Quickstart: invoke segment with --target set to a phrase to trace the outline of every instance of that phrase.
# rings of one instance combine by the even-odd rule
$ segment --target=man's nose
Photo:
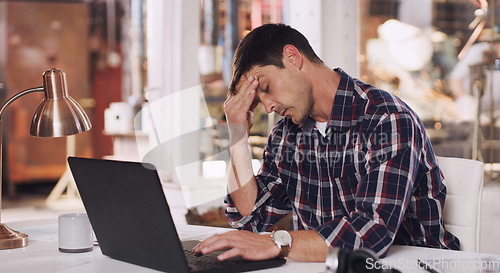
[[[268,114],[273,112],[275,109],[275,104],[272,100],[266,99],[262,100],[261,99],[261,103],[263,104],[265,110]]]

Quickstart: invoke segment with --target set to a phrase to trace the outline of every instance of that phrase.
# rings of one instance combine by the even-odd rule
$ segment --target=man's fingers
[[[204,255],[218,250],[225,249],[229,250],[225,251],[218,256],[218,260],[225,260],[234,257],[243,256],[243,251],[237,246],[242,244],[242,242],[238,243],[235,241],[227,237],[219,236],[215,235],[207,239],[194,248],[193,250],[196,254],[200,254]]]
[[[196,254],[206,254],[218,250],[223,250],[225,251],[218,256],[219,260],[224,260],[238,256],[250,260],[259,260],[272,258],[277,256],[277,248],[272,247],[274,244],[268,235],[261,235],[252,233],[248,231],[244,231],[238,230],[212,236],[208,238],[196,246],[193,250]]]
[[[224,103],[224,110],[226,114],[226,117],[229,122],[240,123],[244,123],[247,118],[247,112],[251,112],[254,110],[258,103],[255,99],[256,97],[256,90],[259,84],[258,80],[253,76],[249,76],[241,79],[238,84],[237,95],[230,94]]]
[[[242,75],[242,76],[238,82],[235,87],[236,91],[237,94],[238,92],[238,90],[240,90],[243,83],[247,81],[248,81],[246,76],[244,75]]]
[[[193,250],[195,252],[206,254],[210,253],[214,251],[223,249],[232,248],[236,246],[238,244],[233,240],[232,240],[230,236],[213,235],[197,245]]]
[[[256,88],[255,85],[251,84],[255,81],[256,81],[254,77],[253,76],[249,76],[249,77],[242,78],[236,87],[236,92],[237,92],[235,96],[237,99],[238,100],[244,100],[252,90]]]
[[[234,257],[243,256],[244,256],[241,249],[239,248],[232,248],[220,254],[217,258],[222,261],[223,260],[229,259]]]
[[[229,104],[234,100],[235,96],[236,95],[230,94],[229,94],[224,103],[224,107],[225,106]]]
[[[251,90],[251,91],[248,95],[243,101],[241,106],[243,110],[244,109],[249,109],[246,111],[253,111],[252,107],[250,107],[254,104],[255,100],[255,97],[256,93],[255,89],[253,90]]]
[[[241,110],[252,111],[251,107],[255,100],[256,93],[259,83],[253,76],[250,76],[246,82],[242,85],[244,89],[240,91],[237,95],[238,99],[234,100],[234,102],[237,108]]]
[[[202,252],[202,248],[203,249],[207,246],[217,241],[219,236],[221,235],[215,234],[217,235],[213,235],[204,240],[199,243],[194,247],[193,251],[198,252]]]

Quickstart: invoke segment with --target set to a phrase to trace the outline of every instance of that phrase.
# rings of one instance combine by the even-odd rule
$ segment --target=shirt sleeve
[[[282,182],[279,176],[279,171],[275,161],[275,157],[282,141],[280,123],[278,123],[272,132],[268,140],[263,156],[263,164],[256,178],[258,189],[258,195],[251,215],[246,216],[242,216],[236,208],[229,194],[226,197],[225,201],[226,205],[226,209],[225,213],[230,225],[235,228],[247,230],[254,232],[265,232],[282,218],[291,212],[292,208]]]
[[[352,174],[348,174],[344,177],[336,178],[336,183],[349,183],[351,179],[359,179],[355,197],[355,209],[342,217],[336,217],[331,221],[315,228],[324,239],[327,245],[353,249],[362,248],[372,249],[378,255],[382,257],[386,254],[393,242],[397,231],[400,225],[412,194],[413,186],[416,176],[420,159],[423,132],[416,126],[412,116],[406,113],[392,113],[382,119],[369,136],[363,162],[366,173],[359,178],[355,178]]]

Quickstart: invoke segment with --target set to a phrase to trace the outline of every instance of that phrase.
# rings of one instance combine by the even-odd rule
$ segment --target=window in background
[[[497,54],[492,57],[488,61],[479,54],[479,58],[476,62],[477,71],[466,71],[460,78],[474,78],[466,83],[470,89],[470,83],[479,80],[482,89],[476,97],[471,91],[465,94],[460,94],[452,83],[454,71],[464,54],[474,54],[471,49],[481,43],[492,44],[489,32],[498,33],[498,2],[480,0],[361,0],[360,10],[361,14],[361,79],[398,95],[410,105],[419,115],[423,121],[437,155],[480,159],[485,162],[500,162],[499,127],[496,116],[500,105],[492,106],[488,90],[496,89],[489,82],[486,75],[492,71],[489,65],[499,58]],[[480,115],[477,115],[478,99],[481,103]]]
[[[226,98],[228,88],[231,78],[231,64],[235,48],[241,39],[252,29],[266,23],[278,23],[282,21],[282,0],[244,0],[240,1],[228,0],[202,0],[201,5],[201,43],[198,57],[203,91],[208,108],[209,113],[205,113],[205,125],[201,135],[200,155],[206,170],[213,170],[203,174],[207,177],[224,177],[226,173],[226,165],[220,163],[228,159],[225,153],[228,147],[228,135],[223,108],[223,103]],[[250,141],[255,162],[255,170],[259,168],[258,161],[262,155],[268,132],[275,121],[273,115],[267,115],[261,105],[255,110],[254,119],[254,126],[251,131]],[[213,171],[219,165],[219,171]],[[269,123],[268,118],[272,119]]]
[[[495,82],[490,80],[496,72],[494,64],[499,54],[490,54],[476,62],[476,71],[467,71],[466,76],[474,80],[464,83],[471,90],[470,82],[480,82],[481,90],[476,97],[471,91],[462,98],[452,82],[461,57],[481,43],[492,44],[499,31],[498,26],[500,1],[471,0],[359,0],[359,9],[350,12],[359,12],[360,53],[358,57],[360,68],[359,78],[369,83],[398,95],[416,111],[423,121],[437,155],[479,159],[485,162],[500,162],[499,123],[496,113],[500,113],[500,102],[495,104],[495,95],[490,98]],[[206,115],[214,129],[204,135],[209,139],[202,147],[202,158],[208,159],[219,151],[227,149],[227,132],[222,105],[227,93],[232,53],[238,41],[252,28],[267,22],[280,22],[284,8],[290,1],[252,0],[239,1],[203,0],[201,11],[201,33],[200,64],[211,65],[201,69],[201,81],[209,111]],[[255,159],[259,159],[269,128],[276,120],[257,109],[252,141]],[[479,103],[481,108],[479,116],[476,110]],[[322,1],[318,1],[320,6],[328,6]],[[211,60],[207,64],[201,60]]]

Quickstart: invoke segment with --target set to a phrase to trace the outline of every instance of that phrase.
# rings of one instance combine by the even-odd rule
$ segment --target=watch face
[[[290,245],[290,244],[292,240],[290,233],[284,230],[279,230],[275,232],[274,233],[273,238],[275,242],[276,242],[283,246]]]

